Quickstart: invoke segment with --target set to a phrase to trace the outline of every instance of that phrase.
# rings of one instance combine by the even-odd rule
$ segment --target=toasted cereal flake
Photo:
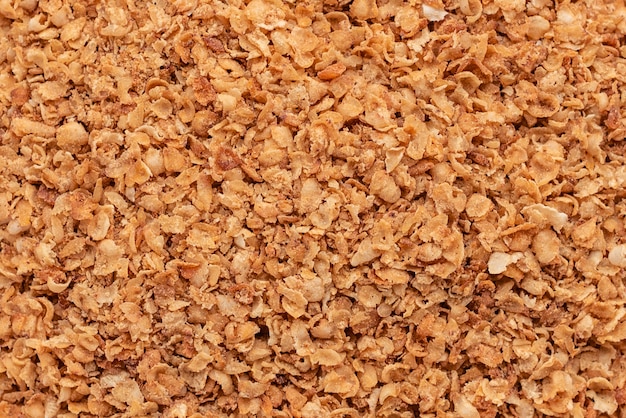
[[[114,398],[119,401],[125,403],[129,405],[140,404],[144,402],[144,397],[136,381],[129,379],[123,381],[118,383],[112,388],[111,392]]]
[[[103,240],[106,236],[108,232],[111,225],[109,215],[106,211],[102,210],[97,212],[94,218],[90,222],[88,226],[88,233],[92,240],[97,241]]]
[[[338,77],[346,71],[346,66],[342,63],[336,63],[330,65],[323,70],[318,73],[318,77],[322,80],[326,81],[328,80],[332,80]]]
[[[575,227],[572,232],[572,239],[576,245],[582,248],[592,248],[597,238],[598,232],[596,223],[598,218],[594,217]]]
[[[253,0],[248,5],[246,8],[246,15],[253,23],[266,30],[272,30],[276,28],[284,27],[286,23],[285,19],[286,15],[281,2],[275,1]]]
[[[357,18],[365,20],[375,18],[377,17],[379,12],[376,2],[373,0],[354,0],[350,8],[351,13]]]
[[[358,266],[369,262],[380,256],[381,252],[373,248],[371,240],[365,238],[359,245],[357,250],[352,257],[350,261],[352,266]]]
[[[322,189],[319,183],[316,179],[312,178],[307,178],[303,183],[301,191],[300,206],[300,210],[305,213],[311,212],[317,209],[321,203],[323,199],[323,194]]]
[[[383,269],[377,272],[377,274],[386,284],[390,285],[403,284],[407,284],[410,278],[408,272],[400,270],[386,268],[388,269]]]
[[[506,253],[498,252],[493,252],[489,258],[488,265],[488,270],[490,274],[498,274],[502,273],[506,270],[508,266],[517,262],[523,257],[523,253],[518,252],[510,254]]]
[[[626,267],[626,244],[621,244],[616,246],[609,251],[608,258],[609,262],[614,265],[618,267],[622,268]]]
[[[444,10],[437,8],[431,6],[427,4],[423,4],[422,7],[424,15],[429,21],[436,21],[434,22],[440,21],[444,19],[448,13]]]
[[[538,232],[533,239],[532,243],[532,247],[537,259],[540,263],[547,264],[553,261],[558,256],[561,243],[556,233],[550,229],[545,229]]]
[[[467,202],[465,210],[468,215],[472,218],[479,218],[483,217],[488,214],[493,207],[493,203],[487,198],[479,194],[474,194],[470,196]]]
[[[345,353],[337,353],[336,351],[329,349],[320,349],[311,355],[311,361],[316,364],[327,366],[336,366],[340,365],[343,361],[345,357]]]
[[[43,123],[24,118],[16,118],[11,121],[11,129],[14,134],[21,136],[32,134],[39,136],[46,137],[51,137],[55,135],[56,129]]]
[[[401,191],[395,182],[393,178],[381,170],[374,173],[370,186],[370,192],[379,197],[386,202],[393,203],[400,199],[401,195]]]
[[[336,393],[344,397],[354,396],[359,388],[359,380],[349,366],[343,366],[330,372],[323,379],[323,385],[325,393]]]
[[[480,418],[480,413],[476,408],[467,398],[462,395],[458,395],[454,397],[455,412],[457,413],[463,418]]]
[[[541,204],[533,204],[525,207],[521,210],[522,214],[527,215],[531,221],[540,225],[550,225],[558,232],[565,226],[568,220],[567,214],[561,212],[551,207]]]
[[[549,21],[542,16],[538,15],[527,18],[527,35],[530,39],[534,40],[538,40],[542,37],[549,31],[551,26]]]

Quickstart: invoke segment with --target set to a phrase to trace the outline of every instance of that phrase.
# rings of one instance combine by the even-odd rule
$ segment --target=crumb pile
[[[132,1],[0,0],[0,415],[16,417],[224,417],[228,416],[317,417],[493,417],[497,416],[623,417],[626,401],[626,236],[625,147],[626,11],[622,1],[482,0],[328,0],[322,1],[238,0]]]

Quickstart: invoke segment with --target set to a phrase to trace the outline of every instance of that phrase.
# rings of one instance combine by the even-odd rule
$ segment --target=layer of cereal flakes
[[[302,417],[625,417],[626,403],[626,92],[626,9],[623,0],[152,0],[0,0],[0,415],[8,417]]]

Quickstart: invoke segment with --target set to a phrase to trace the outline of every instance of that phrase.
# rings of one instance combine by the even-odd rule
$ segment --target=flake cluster
[[[622,1],[484,0],[220,0],[134,1],[0,0],[0,415],[10,417],[305,417],[619,417],[626,408],[626,167],[625,154],[626,8]]]

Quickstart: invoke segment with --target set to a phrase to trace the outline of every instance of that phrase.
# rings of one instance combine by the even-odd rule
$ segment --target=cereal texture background
[[[626,401],[626,198],[625,144],[626,12],[623,0],[353,0],[236,0],[134,1],[0,0],[0,416],[7,417],[462,417],[625,417]]]

